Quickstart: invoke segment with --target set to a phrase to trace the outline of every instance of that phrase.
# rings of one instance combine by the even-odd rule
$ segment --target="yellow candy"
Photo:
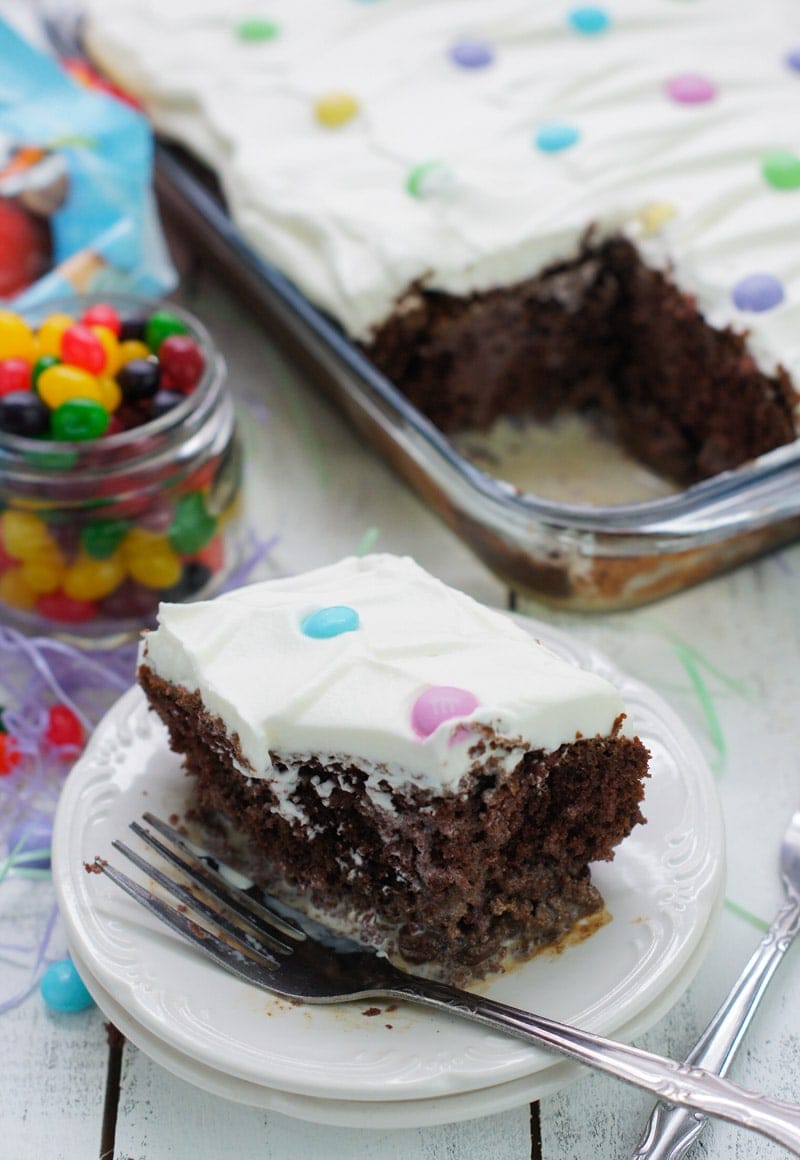
[[[63,581],[64,592],[71,598],[87,601],[100,600],[115,590],[124,579],[126,570],[120,554],[115,554],[105,559],[96,559],[86,555],[80,555],[66,571]]]
[[[108,327],[99,324],[90,326],[90,330],[96,335],[104,349],[106,356],[106,363],[102,373],[112,378],[120,367],[119,354],[119,342],[113,331]]]
[[[359,110],[359,103],[353,95],[345,92],[333,92],[320,97],[315,103],[314,108],[315,116],[319,123],[326,127],[339,127],[353,118]]]
[[[142,341],[130,339],[119,343],[117,351],[118,363],[118,368],[134,359],[147,359],[152,353],[148,345]]]
[[[32,558],[57,548],[44,522],[33,513],[10,508],[0,515],[0,532],[4,548],[9,555],[19,560]]]
[[[29,611],[35,607],[36,595],[28,586],[19,568],[4,571],[0,576],[0,601],[19,610]]]
[[[37,384],[38,394],[51,409],[55,409],[70,399],[79,398],[89,399],[103,404],[103,390],[99,385],[95,376],[79,367],[59,364],[46,368],[39,376]]]
[[[676,210],[674,206],[665,202],[661,202],[648,205],[642,208],[637,215],[642,231],[643,236],[650,237],[658,234],[665,225],[676,216]]]
[[[181,560],[171,547],[165,536],[139,528],[133,528],[124,539],[121,549],[122,555],[130,576],[145,587],[156,588],[168,588],[178,583],[182,573]]]
[[[54,547],[27,558],[23,562],[20,570],[27,586],[30,590],[38,595],[46,594],[57,590],[61,583],[64,573],[64,563],[63,558],[58,548]]]
[[[64,331],[74,323],[75,319],[64,313],[54,313],[46,318],[39,328],[37,334],[38,356],[51,355],[60,357],[61,341]]]
[[[122,400],[122,392],[118,383],[112,378],[101,376],[96,381],[97,386],[100,393],[99,401],[106,410],[110,413],[114,412],[120,405]]]
[[[25,321],[12,311],[0,310],[0,359],[20,358],[32,363],[35,359],[37,350],[33,333]]]

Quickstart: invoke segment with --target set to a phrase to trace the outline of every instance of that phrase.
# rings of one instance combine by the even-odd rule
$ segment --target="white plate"
[[[127,1031],[146,1051],[159,1044],[165,1066],[220,1077],[242,1093],[250,1086],[304,1102],[373,1102],[376,1107],[410,1101],[405,1110],[437,1100],[459,1107],[471,1102],[471,1115],[492,1111],[492,1094],[504,1100],[512,1084],[520,1094],[515,1103],[540,1095],[574,1074],[551,1054],[466,1022],[403,1005],[378,1016],[365,1016],[366,1003],[326,1007],[291,1006],[224,973],[161,925],[106,878],[84,872],[83,864],[97,856],[115,858],[110,842],[147,808],[164,816],[183,812],[189,786],[160,722],[149,712],[138,689],[128,691],[101,722],[61,795],[54,833],[54,875],[73,953],[95,987],[127,1016]],[[722,895],[723,828],[712,776],[698,747],[673,713],[652,691],[621,674],[601,654],[539,623],[521,621],[556,651],[606,676],[621,688],[631,725],[653,752],[644,810],[650,820],[620,846],[614,863],[597,865],[592,874],[614,919],[586,941],[557,954],[542,954],[527,965],[492,982],[488,993],[504,1001],[607,1034],[633,1029],[638,1033],[674,1002],[699,963],[704,937]],[[475,1101],[455,1098],[481,1092],[484,1106],[474,1110]]]

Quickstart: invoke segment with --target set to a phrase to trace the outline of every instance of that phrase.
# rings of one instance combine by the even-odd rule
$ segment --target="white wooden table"
[[[220,1160],[222,1156],[343,1160],[528,1160],[611,1160],[629,1155],[651,1106],[646,1096],[611,1080],[589,1075],[539,1105],[438,1128],[370,1131],[317,1126],[212,1097],[175,1078],[131,1045],[109,1047],[104,1017],[97,1008],[75,1015],[54,1015],[36,993],[0,1018],[3,1061],[0,1160],[88,1160],[101,1155],[119,1160]],[[795,546],[655,606],[617,615],[573,616],[530,605],[525,609],[610,653],[621,667],[653,686],[682,716],[716,771],[727,828],[727,898],[714,944],[690,989],[665,1018],[638,1042],[677,1057],[685,1054],[762,934],[756,921],[770,919],[782,896],[776,866],[779,838],[800,795],[798,744],[800,709],[800,547]],[[371,544],[380,550],[412,554],[433,573],[487,602],[505,606],[509,595],[460,542],[423,506],[275,349],[264,331],[209,275],[185,282],[185,302],[208,323],[226,355],[242,418],[247,460],[246,509],[259,533],[279,537],[260,574],[286,574],[331,561]],[[754,1025],[731,1075],[773,1095],[800,1099],[800,950],[793,947]],[[9,942],[42,920],[54,900],[50,883],[6,882],[0,894],[0,941]],[[759,1137],[712,1123],[696,1154],[764,1160],[784,1153]],[[0,985],[7,994],[12,965],[0,959]]]

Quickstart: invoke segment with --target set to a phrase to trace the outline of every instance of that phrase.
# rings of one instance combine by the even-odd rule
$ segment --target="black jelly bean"
[[[30,390],[22,390],[8,393],[0,398],[0,430],[16,435],[28,437],[38,437],[49,433],[50,423],[50,409],[36,393]]]
[[[157,393],[152,398],[150,406],[150,415],[153,419],[157,418],[171,410],[185,400],[187,396],[181,392],[164,389],[159,389]]]
[[[160,368],[157,362],[149,359],[133,359],[123,365],[117,373],[116,380],[122,392],[123,400],[130,403],[153,398],[159,389],[160,381]]]
[[[148,315],[143,314],[122,318],[121,325],[119,337],[119,342],[131,340],[143,341],[145,335],[148,319]]]

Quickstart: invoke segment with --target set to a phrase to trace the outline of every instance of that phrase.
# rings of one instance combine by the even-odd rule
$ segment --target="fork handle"
[[[708,1069],[724,1076],[727,1071],[774,973],[800,927],[800,895],[789,896],[726,998],[687,1057],[687,1064]],[[707,1120],[706,1115],[661,1103],[656,1105],[636,1149],[629,1160],[681,1160],[704,1130]]]
[[[800,1106],[755,1093],[705,1070],[610,1040],[432,980],[402,976],[393,980],[392,994],[502,1030],[524,1040],[549,1047],[571,1058],[645,1090],[665,1101],[723,1119],[761,1134],[781,1145],[796,1156],[800,1156]]]

